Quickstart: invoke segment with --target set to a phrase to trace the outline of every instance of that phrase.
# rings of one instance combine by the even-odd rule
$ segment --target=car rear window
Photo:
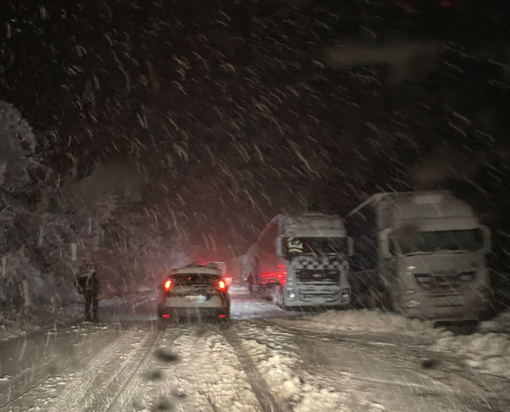
[[[221,275],[207,274],[179,274],[171,276],[175,280],[174,286],[192,286],[196,285],[201,286],[205,286],[209,285],[213,282],[221,279]]]

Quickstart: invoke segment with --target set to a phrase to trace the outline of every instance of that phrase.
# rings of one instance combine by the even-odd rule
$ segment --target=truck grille
[[[460,294],[465,287],[476,278],[476,272],[462,272],[453,274],[452,271],[435,271],[434,275],[426,274],[413,274],[418,284],[424,289],[430,291],[432,297],[442,297]]]
[[[296,270],[297,279],[302,282],[315,282],[334,283],[338,283],[339,279],[339,272],[336,270],[320,270],[306,269]]]

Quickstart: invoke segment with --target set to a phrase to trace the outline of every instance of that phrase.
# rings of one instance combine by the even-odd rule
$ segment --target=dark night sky
[[[470,199],[491,223],[501,222],[500,211],[508,207],[509,119],[508,41],[503,41],[505,33],[483,21],[477,38],[462,36],[461,26],[451,26],[448,34],[441,31],[438,21],[405,13],[391,2],[366,3],[325,1],[303,2],[297,8],[281,2],[113,0],[105,1],[9,1],[1,2],[0,11],[3,20],[0,50],[0,97],[16,106],[37,132],[40,152],[53,168],[66,176],[74,168],[81,177],[90,174],[95,164],[134,156],[148,173],[149,181],[144,193],[142,206],[157,209],[165,216],[171,207],[182,224],[199,243],[203,231],[212,234],[220,243],[247,246],[268,219],[281,210],[321,209],[342,214],[377,190],[399,190],[417,186],[416,171],[447,164],[442,177],[424,185],[455,188]],[[377,47],[391,39],[401,51],[403,42],[433,40],[442,48],[436,60],[417,54],[400,66],[380,62],[334,67],[324,59],[324,50],[336,44],[359,44],[358,48]]]

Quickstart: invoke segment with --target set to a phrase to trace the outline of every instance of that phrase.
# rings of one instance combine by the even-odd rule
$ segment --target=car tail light
[[[220,291],[226,291],[227,287],[226,283],[222,280],[221,279],[218,283],[218,287]]]
[[[171,317],[170,316],[169,314],[163,314],[162,317],[163,318],[167,319]]]
[[[217,317],[221,318],[225,318],[227,316],[223,314],[222,314]]]
[[[172,281],[170,280],[166,280],[164,284],[164,289],[167,293],[169,291],[172,285]]]

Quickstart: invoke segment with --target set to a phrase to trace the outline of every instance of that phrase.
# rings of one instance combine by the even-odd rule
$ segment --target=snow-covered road
[[[455,357],[429,351],[426,343],[413,336],[350,332],[343,333],[304,328],[315,315],[286,312],[269,303],[238,292],[233,294],[232,312],[236,321],[229,330],[216,325],[190,324],[159,331],[154,327],[155,302],[149,302],[128,310],[124,307],[103,308],[103,324],[99,326],[84,324],[47,333],[40,333],[0,343],[0,411],[195,411],[199,412],[238,411],[332,411],[353,412],[388,411],[397,412],[420,411],[510,411],[510,382],[479,374],[458,361]]]

